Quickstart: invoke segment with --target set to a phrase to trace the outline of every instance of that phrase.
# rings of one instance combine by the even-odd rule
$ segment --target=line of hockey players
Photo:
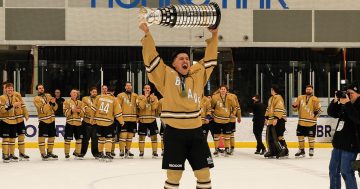
[[[70,158],[70,146],[71,142],[75,137],[75,151],[72,153],[75,159],[82,159],[87,152],[90,139],[91,141],[91,153],[97,159],[112,160],[116,154],[114,152],[117,145],[120,150],[119,156],[123,158],[131,158],[134,156],[130,151],[133,138],[136,132],[139,134],[139,156],[143,159],[145,144],[145,137],[149,136],[152,142],[153,158],[158,158],[157,148],[158,134],[163,138],[164,124],[161,124],[160,133],[155,119],[161,114],[161,101],[151,91],[150,85],[145,85],[143,91],[143,95],[138,95],[132,92],[132,85],[128,81],[125,86],[125,92],[119,94],[115,97],[113,88],[108,88],[105,84],[101,89],[101,93],[99,96],[96,87],[89,88],[90,95],[79,100],[79,92],[75,89],[71,90],[70,94],[70,98],[65,101],[63,105],[63,111],[66,118],[66,122],[64,140],[64,153],[66,159]],[[29,160],[29,156],[25,154],[25,126],[24,119],[28,120],[29,114],[22,98],[20,94],[14,90],[13,84],[9,82],[3,82],[3,89],[4,93],[0,98],[0,117],[1,121],[0,132],[2,139],[2,147],[3,161],[6,162],[22,160]],[[204,127],[204,137],[207,137],[209,130],[213,131],[215,145],[218,146],[219,142],[220,134],[223,134],[225,141],[225,152],[226,156],[231,154],[235,145],[235,141],[233,132],[235,132],[235,115],[237,115],[240,123],[240,108],[237,98],[234,94],[228,93],[226,86],[221,86],[212,98],[202,98],[201,105]],[[53,152],[56,133],[55,124],[55,117],[54,113],[58,107],[54,97],[45,92],[44,85],[40,84],[36,86],[39,95],[34,97],[34,104],[37,110],[39,123],[38,142],[41,158],[45,161],[51,159],[59,159]],[[15,144],[18,138],[19,158],[15,154]],[[210,120],[220,128],[218,129],[210,129]],[[224,127],[231,123],[231,128]],[[216,154],[220,153],[217,147]]]
[[[82,159],[87,152],[89,143],[91,139],[91,153],[97,159],[110,161],[116,156],[114,148],[119,147],[121,158],[133,158],[134,154],[130,152],[133,138],[137,132],[139,136],[139,157],[144,158],[145,139],[148,135],[151,139],[153,158],[157,158],[158,134],[163,138],[164,124],[162,123],[159,131],[156,121],[157,117],[161,116],[161,101],[151,91],[150,85],[144,85],[143,95],[138,95],[132,92],[132,84],[128,81],[125,86],[125,92],[119,94],[115,97],[113,88],[103,85],[99,96],[96,87],[89,88],[90,95],[79,100],[79,92],[75,89],[71,90],[70,97],[64,102],[63,109],[66,120],[64,143],[64,151],[66,160],[70,158],[70,142],[75,138],[75,150],[72,154],[77,159]],[[200,102],[204,136],[207,140],[209,131],[213,137],[215,148],[214,156],[218,157],[220,152],[226,157],[233,154],[235,146],[235,139],[234,135],[236,122],[241,123],[241,110],[237,96],[229,92],[227,86],[222,86],[211,96],[203,97]],[[3,89],[4,93],[0,98],[0,117],[1,121],[0,132],[2,139],[3,162],[23,160],[29,160],[29,156],[25,154],[25,121],[30,117],[21,95],[13,89],[13,83],[3,82]],[[281,157],[288,156],[288,149],[283,135],[285,130],[286,112],[283,99],[279,93],[279,89],[275,85],[271,89],[272,95],[269,100],[265,115],[267,130],[266,139],[269,151],[263,151],[264,157]],[[34,97],[34,103],[38,114],[39,126],[38,144],[42,160],[58,159],[57,155],[53,154],[53,150],[56,133],[54,112],[58,108],[54,97],[46,93],[43,84],[36,85],[39,94]],[[299,141],[299,151],[294,155],[298,157],[305,157],[305,137],[308,137],[309,147],[309,155],[313,156],[314,150],[316,121],[321,112],[320,102],[313,94],[313,88],[310,84],[306,89],[306,94],[298,97],[296,101],[292,104],[293,110],[299,112],[299,122],[297,130],[297,134]],[[16,138],[18,142],[19,158],[15,154],[15,146]],[[222,136],[224,140],[224,150],[219,148],[219,143]]]

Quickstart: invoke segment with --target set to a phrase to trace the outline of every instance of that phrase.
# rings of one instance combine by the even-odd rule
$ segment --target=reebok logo
[[[181,168],[182,166],[182,164],[169,164],[169,167],[176,168]]]

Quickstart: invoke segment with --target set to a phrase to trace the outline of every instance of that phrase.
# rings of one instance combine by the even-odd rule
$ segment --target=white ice
[[[37,149],[26,149],[31,158],[29,162],[0,163],[0,188],[43,189],[92,189],[115,188],[148,189],[162,189],[165,178],[165,171],[161,169],[161,158],[157,159],[151,159],[150,152],[148,148],[143,159],[139,159],[138,154],[136,149],[131,150],[135,153],[135,159],[121,159],[117,157],[113,162],[106,163],[93,159],[89,153],[84,160],[74,160],[73,157],[69,160],[65,160],[62,149],[55,149],[55,153],[60,156],[58,161],[43,161],[41,160]],[[316,149],[314,157],[310,159],[309,157],[298,159],[294,158],[295,149],[290,149],[290,157],[287,159],[264,159],[262,156],[253,154],[254,149],[245,149],[241,148],[235,150],[235,155],[231,157],[221,157],[214,158],[215,168],[211,169],[212,184],[214,189],[240,189],[244,188],[249,189],[279,189],[283,188],[290,189],[301,189],[308,188],[313,189],[329,188],[328,167],[331,149]],[[191,167],[187,163],[181,182],[180,189],[194,189],[196,180],[192,172]]]

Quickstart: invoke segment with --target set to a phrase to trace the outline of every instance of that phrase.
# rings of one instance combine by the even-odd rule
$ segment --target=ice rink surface
[[[60,156],[58,161],[41,161],[38,149],[28,149],[27,152],[30,156],[31,160],[27,162],[0,163],[0,178],[1,188],[42,189],[93,189],[116,188],[151,189],[158,189],[163,188],[163,183],[165,179],[165,171],[161,169],[161,158],[152,160],[149,148],[145,153],[145,159],[139,159],[137,150],[133,148],[132,152],[136,155],[134,159],[121,159],[118,157],[111,162],[107,163],[96,160],[88,153],[85,160],[74,160],[73,156],[70,160],[65,160],[62,149],[55,149],[55,153]],[[322,149],[315,149],[315,155],[311,160],[309,157],[298,159],[294,159],[294,154],[298,149],[290,149],[290,155],[288,159],[264,159],[263,156],[253,154],[255,149],[247,149],[241,148],[235,150],[234,156],[228,157],[218,157],[214,158],[215,167],[211,171],[213,188],[218,189],[280,189],[329,188],[328,166],[331,150],[330,148]],[[196,180],[192,172],[191,167],[187,163],[180,186],[181,189],[194,189]]]

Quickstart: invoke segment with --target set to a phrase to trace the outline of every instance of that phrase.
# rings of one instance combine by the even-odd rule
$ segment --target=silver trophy
[[[163,8],[153,9],[146,7],[140,8],[140,16],[139,14],[140,19],[146,22],[148,26],[154,24],[171,27],[208,27],[209,29],[213,29],[217,28],[220,23],[221,17],[221,13],[220,8],[216,2],[212,2],[208,5],[172,5],[168,7]]]

